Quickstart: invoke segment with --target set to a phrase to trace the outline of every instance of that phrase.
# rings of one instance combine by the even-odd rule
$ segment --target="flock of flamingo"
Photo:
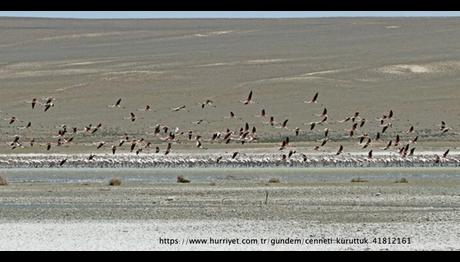
[[[391,109],[376,120],[381,130],[372,136],[361,130],[365,124],[371,122],[361,117],[360,112],[354,112],[344,119],[336,122],[351,125],[350,129],[345,129],[347,140],[359,145],[361,151],[347,151],[343,144],[337,143],[337,151],[322,153],[318,151],[330,141],[330,129],[326,126],[328,122],[328,111],[325,106],[321,113],[316,115],[320,120],[303,124],[307,126],[306,132],[320,129],[324,126],[322,138],[310,153],[297,152],[296,147],[290,141],[289,136],[284,137],[272,152],[264,153],[244,153],[237,151],[227,153],[206,151],[206,143],[219,143],[223,145],[238,143],[241,149],[247,143],[257,143],[259,139],[256,126],[250,127],[246,121],[239,130],[215,130],[209,138],[192,130],[186,131],[160,124],[154,125],[152,135],[163,142],[156,146],[146,138],[136,139],[125,133],[121,139],[107,143],[103,141],[94,144],[94,151],[99,151],[103,148],[110,148],[110,153],[91,154],[87,155],[77,154],[70,155],[60,154],[53,154],[53,148],[64,145],[69,146],[76,143],[73,139],[80,134],[93,135],[103,128],[103,123],[86,125],[82,128],[74,127],[70,128],[63,124],[57,131],[56,140],[44,143],[36,143],[35,138],[25,138],[17,133],[8,144],[14,153],[0,155],[0,168],[29,167],[33,168],[44,167],[200,167],[216,166],[229,167],[267,167],[280,166],[303,167],[319,167],[396,166],[410,167],[419,166],[460,166],[460,159],[454,155],[449,155],[450,149],[446,149],[443,154],[416,154],[415,149],[419,137],[416,133],[414,126],[409,126],[405,132],[390,138],[384,133],[393,126],[394,113]],[[298,136],[303,131],[300,127],[288,128],[288,118],[280,123],[275,122],[274,117],[268,115],[266,109],[262,108],[258,117],[265,119],[264,124],[291,132],[293,136]],[[44,113],[55,107],[55,98],[34,99],[25,102],[31,105],[31,110],[37,110],[40,104]],[[174,145],[180,143],[194,143],[199,152],[181,153],[172,153]],[[21,123],[28,123],[16,129],[22,130],[34,128],[32,122],[20,120],[16,117],[0,111],[9,117],[3,119],[11,126]],[[37,144],[45,148],[42,154],[14,154],[19,148],[33,147]],[[453,131],[444,121],[440,121],[438,133],[442,135]],[[255,103],[252,89],[246,99],[239,101],[245,107]],[[120,98],[112,105],[107,106],[114,110],[126,108],[121,106],[124,99]],[[133,122],[141,120],[135,113],[127,111],[128,116],[124,119]],[[216,107],[211,99],[207,99],[199,105],[204,110],[210,106]],[[316,92],[305,104],[318,104],[319,92]],[[374,153],[376,141],[385,140],[386,146]],[[172,113],[187,109],[186,104],[171,109]],[[150,104],[136,110],[147,112],[152,110]],[[402,134],[413,135],[408,141],[401,140]],[[207,120],[201,119],[192,123],[198,125]],[[231,112],[226,118],[235,118],[235,114]],[[160,148],[164,143],[164,149]]]

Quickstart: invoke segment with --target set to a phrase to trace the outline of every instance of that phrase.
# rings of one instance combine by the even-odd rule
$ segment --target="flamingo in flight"
[[[63,166],[67,161],[69,159],[63,159],[59,164],[59,166]]]
[[[25,101],[25,103],[31,104],[32,109],[34,109],[36,105],[38,102],[37,98],[33,98],[32,101]]]
[[[151,111],[151,106],[149,105],[147,105],[143,108],[139,108],[138,111],[142,111],[147,112]]]
[[[319,92],[317,92],[313,97],[312,99],[308,101],[304,101],[304,103],[317,103],[318,95],[319,97]]]
[[[446,158],[450,150],[449,148],[448,150],[444,152],[442,157],[445,158]]]
[[[239,153],[240,152],[234,152],[232,156],[232,159],[235,159],[236,157]]]
[[[201,104],[201,108],[203,109],[207,106],[209,106],[207,105],[211,106],[213,105],[213,101],[209,99],[208,99],[202,103]]]
[[[105,142],[101,142],[97,145],[97,149],[98,149],[102,148],[105,144]]]
[[[121,106],[121,104],[122,98],[119,98],[114,105],[110,105],[107,107],[113,108],[117,107],[120,108]]]
[[[392,140],[390,140],[386,146],[387,147],[382,148],[382,150],[386,150],[390,148],[392,144]]]
[[[264,109],[262,109],[260,114],[258,115],[255,116],[257,117],[265,117],[266,115],[266,110]]]
[[[336,154],[337,156],[341,154],[343,151],[343,145],[340,145],[340,146]]]
[[[300,130],[300,129],[301,128],[297,127],[293,130],[295,131],[295,135],[298,136],[299,136]]]
[[[49,103],[45,104],[45,107],[44,112],[46,112],[52,107],[54,107],[54,103]]]
[[[327,108],[324,108],[321,114],[317,114],[316,116],[321,117],[327,117]]]
[[[287,128],[288,119],[286,119],[279,128]]]
[[[242,101],[239,101],[245,105],[248,105],[250,103],[254,103],[253,99],[252,101],[253,91],[251,90],[246,100]]]
[[[184,105],[171,109],[171,111],[176,112],[177,112],[186,108],[186,107],[187,106]]]

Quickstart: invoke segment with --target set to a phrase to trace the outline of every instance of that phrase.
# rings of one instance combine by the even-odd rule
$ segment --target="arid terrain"
[[[160,146],[165,143],[151,134],[156,123],[185,132],[192,130],[206,141],[215,132],[230,129],[235,132],[246,122],[256,127],[259,141],[241,146],[233,142],[228,145],[204,143],[207,148],[250,147],[270,148],[287,135],[307,152],[321,139],[324,127],[329,127],[331,140],[320,151],[336,151],[340,142],[348,151],[359,151],[360,147],[346,137],[351,124],[338,122],[358,110],[368,123],[355,135],[366,133],[371,137],[382,128],[376,120],[391,109],[394,113],[393,126],[373,146],[375,150],[400,133],[405,140],[415,135],[404,133],[412,124],[419,139],[417,150],[441,150],[458,148],[459,106],[460,91],[458,84],[460,69],[460,55],[458,44],[460,37],[460,18],[399,18],[227,20],[86,20],[1,18],[0,23],[0,110],[4,121],[0,121],[2,153],[12,153],[8,143],[18,134],[25,145],[34,137],[35,147],[16,148],[13,153],[110,152],[110,146],[120,140],[124,133]],[[95,135],[78,134],[72,143],[58,147],[54,146],[58,130],[62,126],[82,128],[99,123],[103,125]],[[55,106],[44,114],[42,106],[34,110],[26,102],[35,97],[39,99],[53,97]],[[304,124],[318,120],[323,107],[328,107],[328,122],[312,131]],[[256,117],[262,108],[279,124],[288,118],[288,128],[276,128],[267,124],[268,119]],[[245,99],[251,89],[254,93],[255,104],[244,106],[238,101]],[[194,149],[196,144],[185,141],[174,145],[173,149]],[[441,136],[439,129],[441,119],[452,129]],[[317,92],[321,93],[317,104],[304,104]],[[108,108],[119,98],[123,98],[122,108]],[[202,110],[201,103],[210,98],[214,103]],[[174,112],[170,108],[186,105],[185,111]],[[138,119],[133,123],[129,119],[129,112],[135,112]],[[96,152],[95,147],[101,140],[108,144]],[[153,109],[149,112],[137,111],[148,104]],[[16,116],[18,121],[9,126],[8,118]],[[293,136],[295,127],[302,128],[299,136]],[[45,149],[48,142],[54,143],[50,152]],[[21,130],[30,120],[31,128]],[[227,119],[231,110],[236,118]],[[199,125],[192,122],[203,120]]]

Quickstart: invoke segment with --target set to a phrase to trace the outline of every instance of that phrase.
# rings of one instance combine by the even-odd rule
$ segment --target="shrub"
[[[268,182],[271,183],[280,183],[280,179],[278,178],[270,178]]]
[[[350,181],[353,183],[368,182],[368,180],[361,179],[359,176],[358,178],[354,178]]]
[[[395,183],[408,183],[408,180],[406,178],[403,178],[396,180]]]
[[[8,185],[8,181],[4,177],[0,176],[0,186],[4,186]]]
[[[122,182],[120,178],[113,178],[109,181],[109,185],[112,186],[120,186]]]
[[[190,180],[185,178],[182,176],[178,176],[177,178],[177,182],[180,183],[190,183]]]

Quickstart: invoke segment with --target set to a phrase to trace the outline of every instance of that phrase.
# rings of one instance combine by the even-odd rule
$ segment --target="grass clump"
[[[0,186],[4,186],[8,185],[8,183],[7,179],[1,176],[0,177]]]
[[[406,178],[403,178],[396,180],[395,183],[408,183],[408,180]]]
[[[368,180],[363,179],[359,177],[358,178],[354,178],[350,181],[353,183],[359,183],[368,182]]]
[[[180,183],[190,183],[190,180],[182,176],[178,176],[177,178],[177,182]]]
[[[120,186],[122,182],[120,178],[113,178],[109,181],[109,185],[112,186]]]

